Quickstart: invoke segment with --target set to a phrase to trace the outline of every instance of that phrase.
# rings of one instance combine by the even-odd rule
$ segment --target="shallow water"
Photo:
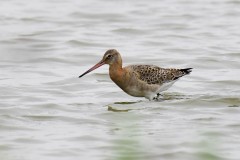
[[[240,136],[240,40],[240,2],[236,0],[204,0],[200,1],[188,0],[157,1],[153,0],[147,1],[139,0],[128,1],[92,0],[88,1],[36,0],[28,0],[22,1],[13,0],[9,1],[1,1],[0,10],[0,113],[0,160],[27,160],[38,159],[51,160],[55,159],[64,160],[86,159],[93,160],[138,160],[143,159],[156,160],[160,159],[171,160],[203,160],[239,160]],[[155,102],[129,96],[119,89],[108,77],[108,67],[104,66],[79,80],[78,76],[100,60],[104,52],[110,48],[116,48],[122,54],[124,65],[133,64],[153,64],[163,67],[174,67],[179,68],[190,67],[194,68],[192,74],[181,79],[170,89],[164,93],[161,101]]]

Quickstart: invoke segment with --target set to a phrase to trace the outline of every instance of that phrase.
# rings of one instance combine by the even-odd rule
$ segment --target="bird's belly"
[[[130,95],[132,96],[139,97],[144,97],[149,98],[149,96],[150,94],[152,98],[153,93],[155,95],[157,93],[158,89],[158,85],[143,85],[137,84],[139,85],[134,85],[126,87],[124,91]]]
[[[166,90],[172,86],[175,81],[172,81],[172,82],[161,84],[163,85],[153,85],[155,84],[149,85],[137,85],[129,86],[124,89],[123,90],[128,94],[132,96],[139,97],[146,97],[148,99],[152,99],[155,95],[156,97],[156,94]]]
[[[136,86],[130,86],[132,87],[128,87],[125,89],[124,90],[126,93],[132,96],[139,97],[144,97],[145,95],[144,96],[144,91],[139,88]]]

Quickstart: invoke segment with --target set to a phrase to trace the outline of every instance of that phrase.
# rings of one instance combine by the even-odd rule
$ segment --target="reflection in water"
[[[131,110],[133,109],[114,109],[113,107],[109,106],[108,107],[108,111],[119,112],[127,112]]]
[[[135,102],[116,102],[113,104],[120,104],[124,105],[133,104],[141,102],[142,101],[139,101]]]

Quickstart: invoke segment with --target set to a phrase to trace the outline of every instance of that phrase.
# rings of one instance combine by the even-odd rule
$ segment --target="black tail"
[[[191,73],[193,68],[187,68],[183,69],[181,69],[179,70],[185,74],[183,75],[186,75]]]

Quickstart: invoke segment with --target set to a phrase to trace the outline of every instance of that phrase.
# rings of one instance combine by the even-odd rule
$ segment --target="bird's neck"
[[[110,76],[111,74],[115,76],[116,75],[120,74],[121,73],[123,69],[122,66],[122,62],[120,61],[117,62],[113,64],[110,64],[109,70]]]
[[[122,81],[123,81],[123,77],[124,73],[122,66],[122,63],[123,62],[119,61],[115,63],[111,65],[110,65],[109,69],[109,73],[110,77],[117,85],[121,85]]]

